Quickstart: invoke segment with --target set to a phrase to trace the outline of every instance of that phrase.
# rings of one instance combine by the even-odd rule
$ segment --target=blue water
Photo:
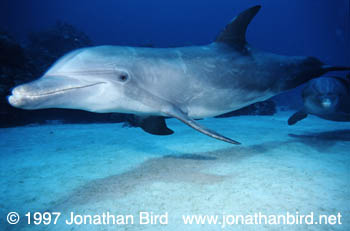
[[[323,59],[331,64],[347,64],[349,51],[348,41],[349,37],[349,2],[345,0],[331,1],[326,0],[318,1],[281,1],[277,0],[261,1],[257,0],[245,1],[236,1],[224,0],[219,2],[210,0],[196,1],[141,1],[137,0],[123,1],[103,1],[97,2],[92,0],[64,1],[50,1],[40,0],[28,2],[5,0],[1,9],[0,26],[9,30],[19,37],[25,37],[28,32],[42,29],[50,26],[58,20],[68,22],[88,34],[97,45],[106,44],[136,45],[151,44],[162,47],[211,43],[218,33],[235,15],[252,6],[259,4],[264,7],[249,27],[248,34],[248,41],[256,47],[269,51],[290,55],[312,55]]]

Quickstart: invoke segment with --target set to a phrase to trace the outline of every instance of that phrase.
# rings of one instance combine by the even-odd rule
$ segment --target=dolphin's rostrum
[[[326,66],[316,58],[308,57],[289,57],[263,52],[248,45],[245,37],[247,26],[260,9],[259,5],[245,11],[239,15],[222,31],[214,42],[205,46],[196,46],[173,48],[152,48],[109,46],[101,46],[78,49],[66,55],[60,59],[37,81],[15,87],[8,99],[11,105],[25,109],[56,108],[71,108],[103,113],[110,112],[130,113],[140,116],[140,125],[145,131],[155,134],[172,134],[171,130],[166,127],[164,117],[175,117],[189,126],[211,137],[235,144],[239,143],[202,126],[194,119],[217,116],[269,98],[281,92],[295,87],[313,78],[320,76],[328,71],[345,70],[350,68]]]

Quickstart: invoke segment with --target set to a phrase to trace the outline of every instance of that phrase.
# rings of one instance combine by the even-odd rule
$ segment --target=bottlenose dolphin
[[[334,121],[350,121],[350,75],[348,75],[346,79],[339,77],[322,77],[315,79],[309,81],[303,90],[302,95],[304,105],[302,109],[301,109],[290,117],[288,121],[288,125],[293,125],[299,121],[307,117],[308,114],[312,114],[324,119]]]
[[[103,46],[91,47],[75,50],[60,59],[39,79],[33,82],[15,87],[8,99],[9,103],[15,107],[26,109],[57,108],[65,108],[80,109],[98,113],[110,112],[129,113],[141,116],[140,125],[145,131],[154,134],[171,134],[173,131],[166,127],[164,117],[174,117],[191,127],[211,137],[234,144],[240,143],[219,134],[200,125],[195,119],[217,116],[243,107],[256,102],[265,100],[283,91],[288,90],[329,71],[346,70],[350,68],[327,66],[317,59],[312,57],[289,57],[265,52],[252,48],[246,41],[246,28],[261,7],[255,6],[243,12],[230,22],[213,43],[203,46],[194,46],[174,48],[158,48]]]

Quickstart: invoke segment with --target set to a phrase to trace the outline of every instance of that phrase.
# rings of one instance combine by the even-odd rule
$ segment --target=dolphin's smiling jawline
[[[49,92],[45,93],[41,93],[36,95],[26,95],[29,97],[37,97],[44,96],[53,95],[66,92],[67,91],[75,90],[79,89],[86,88],[94,86],[101,84],[106,84],[106,82],[98,82],[96,83],[95,83],[87,85],[75,87],[65,88]]]

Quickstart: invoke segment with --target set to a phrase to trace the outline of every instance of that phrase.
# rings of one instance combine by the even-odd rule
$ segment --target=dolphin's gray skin
[[[326,66],[316,58],[308,57],[290,57],[264,52],[253,48],[247,44],[245,36],[247,26],[260,9],[258,5],[245,11],[238,16],[220,33],[215,42],[205,46],[197,46],[174,48],[145,48],[110,46],[102,46],[86,48],[73,51],[60,59],[38,80],[14,88],[8,99],[10,104],[16,107],[26,109],[55,108],[71,108],[103,113],[108,112],[130,113],[146,118],[147,123],[139,123],[145,131],[155,134],[172,134],[171,130],[166,127],[164,117],[174,117],[195,129],[209,136],[234,144],[239,144],[238,142],[223,136],[198,124],[194,119],[215,116],[238,109],[253,103],[267,99],[281,92],[295,87],[311,79],[319,76],[329,71],[349,69],[344,67],[334,67]]]
[[[312,114],[324,119],[334,121],[350,121],[350,75],[348,75],[346,79],[339,77],[322,77],[309,81],[303,90],[302,94],[304,105],[302,109],[291,116],[288,121],[288,125],[293,125],[299,121],[307,117],[308,114]]]

